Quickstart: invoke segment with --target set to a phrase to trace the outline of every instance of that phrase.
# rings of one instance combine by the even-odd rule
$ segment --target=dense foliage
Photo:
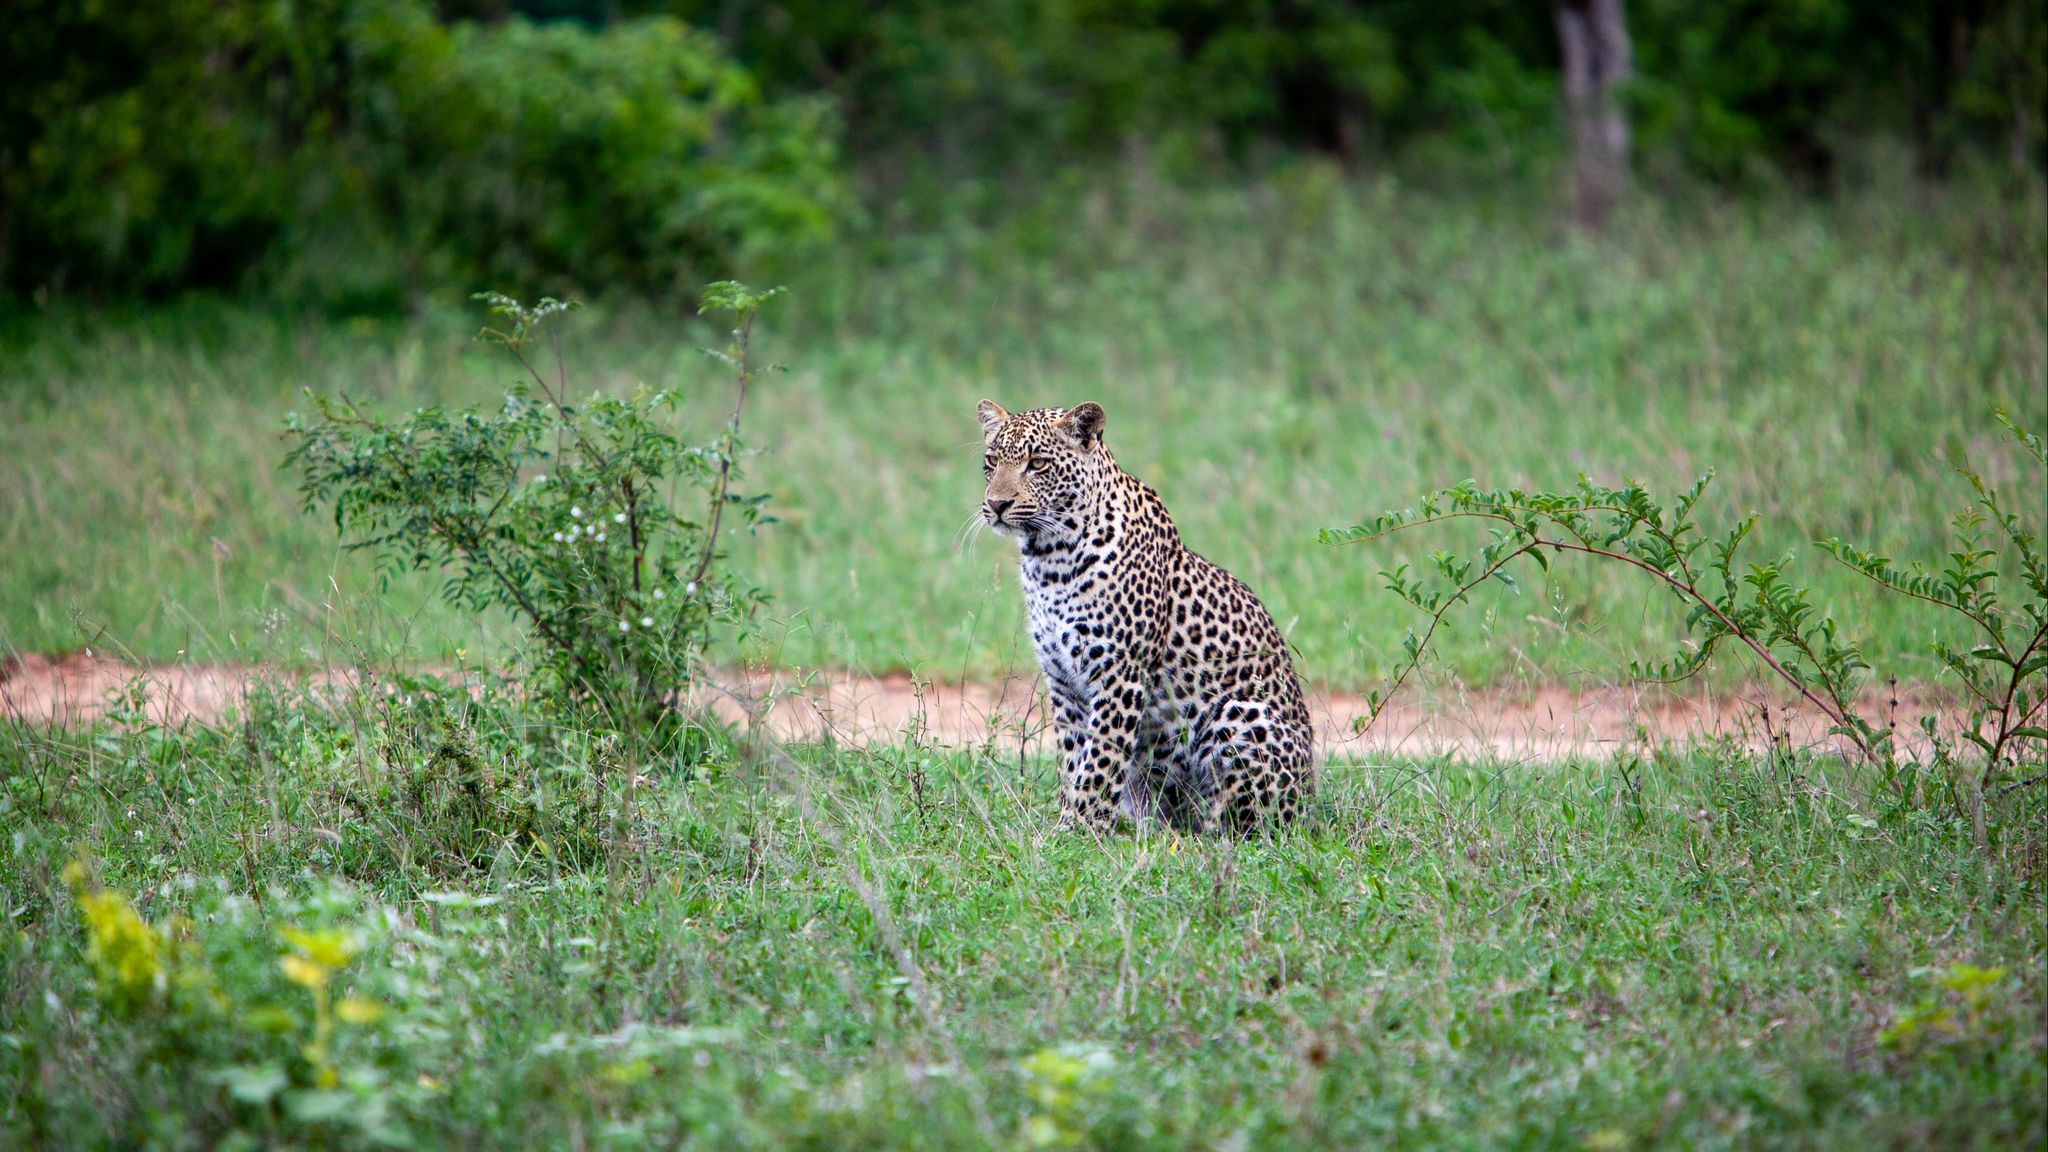
[[[907,0],[879,6],[839,0],[326,0],[274,6],[250,0],[102,6],[22,0],[0,32],[0,294],[95,286],[144,291],[251,285],[356,304],[416,297],[425,284],[497,285],[530,294],[611,286],[668,296],[751,265],[763,248],[822,233],[847,217],[840,123],[882,209],[918,173],[1043,175],[1091,155],[1142,150],[1180,176],[1292,149],[1330,152],[1355,167],[1404,151],[1478,158],[1460,171],[1494,174],[1527,166],[1561,149],[1558,35],[1550,6],[1494,0],[1361,4],[1348,0],[1150,0]],[[1910,140],[1925,171],[1940,172],[1966,152],[1997,153],[2022,170],[2040,163],[2048,81],[2048,1],[1858,4],[1848,0],[1638,0],[1627,8],[1635,67],[1624,94],[1644,170],[1738,184],[1778,171],[1824,188],[1845,142],[1874,134]]]
[[[85,284],[149,292],[188,286],[240,287],[254,270],[300,294],[389,301],[427,284],[500,285],[528,292],[605,285],[667,293],[715,278],[759,249],[826,233],[843,208],[830,109],[811,99],[764,100],[748,73],[723,55],[711,36],[665,16],[626,20],[597,31],[577,24],[442,22],[424,0],[351,0],[283,6],[236,0],[93,6],[33,1],[0,26],[0,57],[12,79],[0,99],[0,285],[51,292]]]
[[[975,0],[911,0],[876,7],[839,0],[656,0],[627,7],[669,10],[728,35],[749,67],[778,89],[834,92],[863,144],[888,145],[909,136],[951,157],[1015,159],[1154,138],[1175,147],[1307,146],[1356,160],[1421,137],[1446,136],[1486,155],[1552,148],[1560,50],[1551,4],[1490,0],[1360,2],[1356,0]],[[2042,135],[2038,108],[2048,96],[2048,11],[2039,0],[1862,4],[1850,0],[1635,0],[1626,7],[1638,78],[1630,94],[1646,143],[1718,178],[1736,178],[1758,164],[1825,178],[1837,134],[1879,129],[1911,137],[1937,168],[1966,140],[1992,141],[2038,158]]]

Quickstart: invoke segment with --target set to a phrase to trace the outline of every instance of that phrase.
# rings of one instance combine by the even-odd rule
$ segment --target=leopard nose
[[[1000,520],[1006,510],[1014,504],[1014,500],[989,498],[985,502],[985,506],[991,519]]]

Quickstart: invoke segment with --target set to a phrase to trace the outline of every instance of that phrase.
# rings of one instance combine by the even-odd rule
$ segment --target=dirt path
[[[1388,709],[1363,737],[1353,733],[1370,711],[1364,699],[1345,692],[1311,691],[1316,727],[1326,757],[1357,760],[1447,755],[1498,760],[1550,762],[1724,738],[1753,749],[1779,739],[1803,746],[1829,741],[1823,716],[1760,687],[1723,695],[1681,694],[1660,688],[1618,684],[1587,689],[1553,686],[1532,690],[1441,691],[1411,694]],[[1042,749],[1048,736],[1044,701],[1032,677],[963,684],[924,684],[905,676],[862,677],[839,673],[772,672],[741,675],[697,691],[697,701],[737,725],[756,715],[781,738],[849,742],[896,741],[915,735],[936,745]],[[256,677],[278,674],[239,665],[190,664],[143,669],[82,655],[57,658],[29,655],[0,663],[0,719],[43,725],[76,724],[105,714],[124,695],[156,724],[217,723]],[[1953,710],[1928,693],[1905,693],[1895,708],[1884,698],[1866,701],[1866,714],[1888,720],[1895,711],[1900,731],[1917,737],[1917,717],[1934,712],[1953,724]],[[317,685],[343,690],[359,681],[353,673],[325,673],[304,678]]]

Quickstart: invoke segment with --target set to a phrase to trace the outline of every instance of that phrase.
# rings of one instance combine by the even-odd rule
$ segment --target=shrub
[[[134,1089],[134,1080],[171,1093],[194,1137],[211,1147],[410,1147],[407,1116],[433,1106],[438,1087],[419,1070],[426,1037],[447,1041],[446,1020],[429,981],[392,972],[422,960],[443,971],[456,948],[431,932],[405,927],[392,909],[362,903],[348,888],[321,885],[303,898],[272,891],[267,921],[256,902],[222,893],[217,885],[192,885],[190,914],[173,914],[153,924],[123,894],[98,884],[85,864],[74,862],[65,871],[83,927],[94,996],[77,1007],[96,1035],[110,1064],[127,1066],[132,1078],[106,1102],[105,1122],[134,1143],[161,1124],[158,1112],[171,1102]],[[471,905],[475,898],[439,892],[427,897]],[[362,963],[365,954],[380,954],[381,964]]]
[[[531,686],[608,729],[646,738],[666,730],[670,704],[686,686],[716,623],[742,624],[762,595],[735,582],[719,562],[721,529],[754,523],[764,499],[735,492],[741,420],[749,388],[761,372],[749,360],[752,325],[762,304],[778,295],[723,281],[707,291],[702,310],[728,312],[737,320],[729,347],[712,352],[735,372],[735,402],[723,432],[709,444],[687,445],[668,428],[668,416],[683,400],[676,391],[640,389],[630,396],[571,397],[560,363],[552,385],[529,356],[541,327],[575,305],[546,298],[533,308],[498,294],[486,297],[501,327],[485,327],[479,338],[503,346],[528,374],[494,411],[425,407],[392,424],[344,400],[314,397],[315,412],[289,418],[287,462],[299,469],[305,506],[328,506],[350,547],[372,549],[387,568],[444,571],[446,597],[479,611],[502,607],[522,620],[531,633]]]
[[[664,293],[693,289],[761,252],[829,232],[846,203],[830,106],[815,98],[768,99],[710,35],[663,16],[621,21],[597,30],[572,22],[442,22],[425,0],[359,0],[310,6],[179,0],[153,5],[35,4],[0,27],[0,58],[14,75],[0,107],[0,288],[58,291],[67,285],[153,293],[191,286],[234,287],[256,270],[290,293],[382,303],[428,283],[612,285]]]
[[[1742,549],[1758,518],[1753,514],[1718,534],[1708,532],[1694,516],[1711,474],[1666,506],[1640,485],[1608,488],[1581,477],[1577,489],[1565,493],[1481,490],[1471,481],[1430,494],[1417,510],[1392,511],[1360,525],[1321,534],[1327,544],[1360,544],[1418,527],[1465,519],[1487,522],[1491,539],[1471,558],[1443,550],[1430,555],[1434,578],[1410,576],[1407,563],[1381,573],[1391,591],[1428,616],[1425,628],[1404,639],[1405,658],[1385,692],[1371,695],[1372,714],[1415,673],[1445,618],[1478,587],[1491,579],[1518,590],[1512,568],[1523,560],[1546,572],[1554,557],[1574,554],[1634,567],[1669,591],[1686,609],[1687,648],[1664,660],[1630,664],[1631,676],[1667,683],[1691,679],[1729,645],[1749,651],[1765,668],[1823,714],[1864,760],[1879,767],[1895,798],[1910,804],[1928,797],[1889,731],[1861,713],[1856,695],[1868,666],[1860,645],[1792,579],[1793,556],[1744,563]],[[1965,649],[1936,636],[1932,652],[1962,688],[1969,706],[1962,737],[1983,756],[1975,782],[1965,781],[1934,717],[1923,719],[1945,798],[1970,814],[1982,837],[1982,797],[2001,774],[2048,757],[2048,564],[2043,561],[2040,524],[2029,524],[1967,463],[1958,468],[1972,489],[1973,506],[1956,517],[1946,566],[1895,566],[1893,561],[1830,537],[1815,546],[1886,589],[1962,617],[1977,639]],[[2016,427],[2001,411],[1996,417],[2035,465],[2048,466],[2041,439]],[[2048,777],[2037,776],[2008,784],[2017,789]],[[2005,588],[2017,576],[2017,595],[2007,599]]]
[[[803,99],[765,102],[747,71],[722,56],[714,37],[667,17],[625,21],[597,33],[572,23],[443,24],[411,0],[363,4],[350,28],[359,129],[353,150],[367,210],[399,239],[415,293],[421,278],[479,277],[484,283],[613,285],[658,292],[689,290],[772,247],[825,235],[842,207],[834,128],[826,104]]]

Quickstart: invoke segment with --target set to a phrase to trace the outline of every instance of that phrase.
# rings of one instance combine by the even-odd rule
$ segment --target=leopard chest
[[[1027,550],[1019,567],[1034,650],[1049,681],[1074,687],[1085,697],[1085,686],[1098,681],[1107,665],[1118,662],[1148,663],[1152,657],[1152,639],[1161,615],[1157,594],[1148,590],[1163,586],[1163,581],[1142,572],[1144,558],[1110,548],[1092,548],[1085,545],[1066,549]]]

